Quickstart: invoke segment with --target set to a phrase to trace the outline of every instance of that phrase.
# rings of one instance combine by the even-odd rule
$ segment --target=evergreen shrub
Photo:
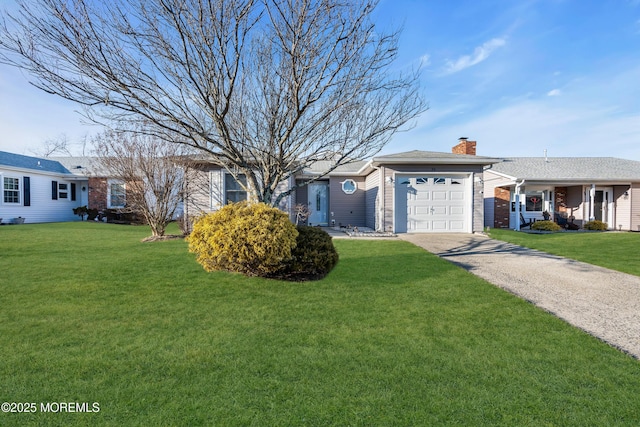
[[[285,268],[274,276],[281,279],[302,281],[305,280],[315,280],[323,278],[334,268],[338,261],[339,257],[332,240],[331,236],[326,232],[318,227],[304,226],[297,226],[298,235],[296,241],[296,246],[293,250],[291,259],[286,264]]]
[[[598,220],[594,220],[588,222],[584,224],[584,229],[588,230],[605,231],[608,229],[608,224]]]
[[[541,221],[537,221],[532,224],[531,227],[532,230],[541,231],[553,231],[553,232],[562,230],[562,227],[554,222],[549,220],[545,220]]]
[[[202,217],[194,223],[192,232],[188,238],[189,251],[196,254],[196,258],[206,271],[223,271],[238,272],[250,276],[267,277],[280,270],[290,261],[298,233],[286,214],[278,209],[259,203],[240,202],[228,205],[216,212]]]

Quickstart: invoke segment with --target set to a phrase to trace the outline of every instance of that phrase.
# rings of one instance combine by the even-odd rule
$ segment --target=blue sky
[[[489,156],[543,156],[545,148],[550,156],[611,156],[640,160],[640,0],[491,0],[473,1],[381,0],[375,15],[377,24],[383,29],[403,27],[397,68],[423,65],[422,83],[430,108],[417,120],[411,130],[397,134],[382,153],[388,153],[412,150],[447,151],[463,136],[478,142],[478,154]],[[25,76],[13,69],[0,65],[0,150],[29,154],[45,141],[66,134],[72,142],[78,142],[83,134],[95,132],[95,128],[81,124],[74,105],[30,87]]]

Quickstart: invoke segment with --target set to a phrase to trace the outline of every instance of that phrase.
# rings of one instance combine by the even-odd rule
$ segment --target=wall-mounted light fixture
[[[385,182],[388,184],[393,184],[394,182],[393,177],[389,176],[388,175],[385,179]]]
[[[624,199],[628,199],[629,195],[629,192],[627,191],[625,191],[623,195]]]

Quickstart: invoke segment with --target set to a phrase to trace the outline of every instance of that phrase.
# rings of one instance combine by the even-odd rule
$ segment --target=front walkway
[[[464,268],[474,274],[530,302],[563,319],[569,323],[640,359],[640,277],[635,276],[552,255],[491,239],[481,235],[459,234],[400,234],[399,238],[413,243]]]

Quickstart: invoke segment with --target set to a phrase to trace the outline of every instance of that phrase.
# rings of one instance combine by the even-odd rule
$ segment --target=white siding
[[[15,218],[22,217],[26,223],[81,221],[80,217],[73,213],[73,209],[87,204],[87,191],[88,181],[84,180],[77,181],[69,179],[74,177],[68,177],[52,175],[46,175],[24,171],[0,170],[0,217],[3,223],[10,223]],[[4,203],[4,177],[18,178],[20,185],[20,204]],[[68,185],[67,198],[52,199],[52,181]],[[29,177],[30,185],[30,206],[24,206],[24,177]],[[71,200],[71,183],[76,184],[76,201]],[[85,191],[81,190],[84,186]]]

